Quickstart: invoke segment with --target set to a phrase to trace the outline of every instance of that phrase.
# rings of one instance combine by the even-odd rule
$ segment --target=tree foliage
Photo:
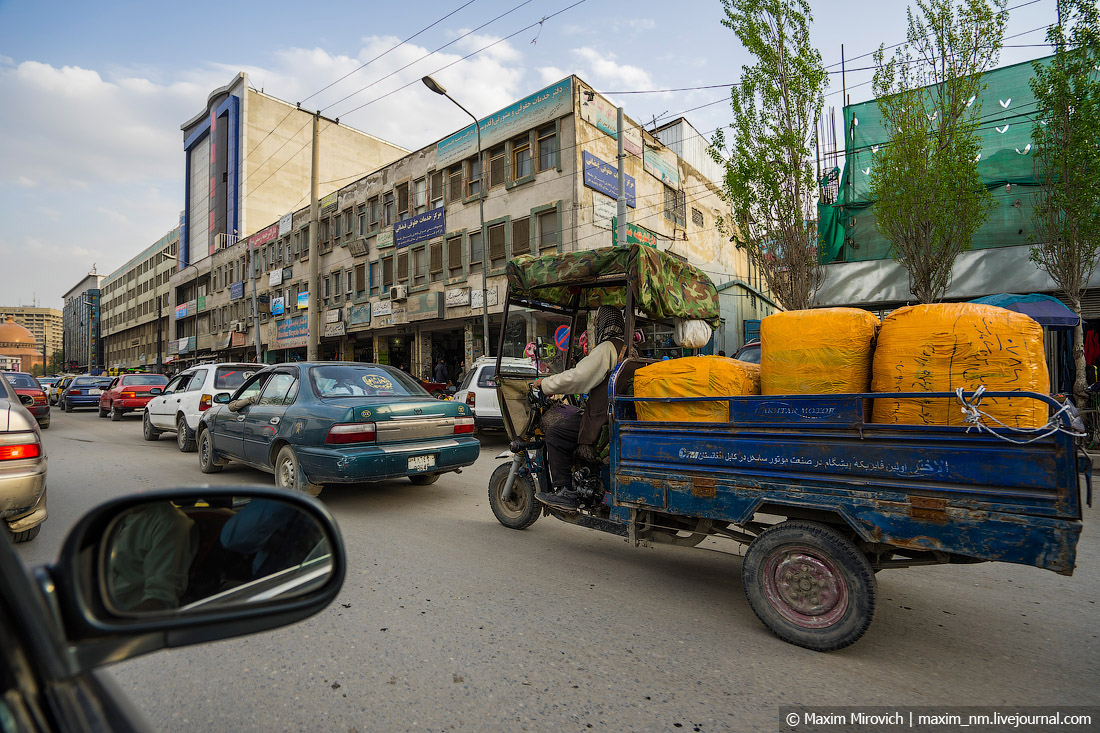
[[[1007,18],[1004,0],[963,0],[956,9],[955,0],[916,0],[916,11],[908,10],[907,42],[886,62],[883,46],[876,53],[873,87],[889,140],[873,156],[870,184],[878,232],[890,242],[893,258],[908,271],[910,290],[922,304],[941,300],[949,286],[953,264],[958,255],[969,248],[975,231],[988,217],[995,203],[976,172],[981,143],[977,134],[980,106],[977,97],[984,87],[980,74],[997,64]]]
[[[1056,50],[1050,64],[1035,63],[1031,86],[1036,98],[1036,122],[1033,132],[1038,189],[1034,217],[1037,245],[1031,251],[1031,259],[1048,272],[1062,294],[1079,316],[1081,312],[1081,293],[1094,272],[1100,252],[1100,13],[1094,0],[1060,0],[1058,24],[1048,27],[1047,40]],[[1074,355],[1077,368],[1074,392],[1083,397],[1086,388],[1083,331],[1079,324],[1074,332]]]
[[[728,226],[739,248],[746,252],[751,263],[760,271],[771,294],[787,309],[809,308],[824,275],[819,264],[815,206],[818,193],[812,164],[816,144],[815,123],[821,110],[828,79],[819,50],[810,45],[809,26],[812,18],[807,0],[722,0],[726,15],[721,23],[732,30],[757,62],[743,68],[740,83],[731,90],[732,121],[727,148],[725,131],[719,130],[713,139],[712,154],[725,168],[723,195],[732,208],[734,219]]]

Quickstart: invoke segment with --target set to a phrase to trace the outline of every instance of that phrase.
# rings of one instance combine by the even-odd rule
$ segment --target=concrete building
[[[52,358],[53,354],[63,348],[62,313],[60,309],[27,306],[7,307],[0,306],[0,323],[11,316],[15,322],[25,327],[31,332],[40,348],[44,345],[47,361]]]
[[[180,230],[177,226],[106,278],[101,285],[101,318],[106,368],[112,373],[130,370],[161,372],[168,354],[165,347],[170,336],[168,328],[170,320],[170,280],[176,268]]]
[[[3,363],[9,365],[4,369],[32,373],[44,364],[44,360],[41,343],[37,342],[30,330],[17,323],[11,315],[0,320],[0,352],[4,357]]]
[[[416,376],[427,376],[432,362],[441,356],[452,366],[484,353],[481,294],[485,283],[494,342],[500,326],[507,261],[521,254],[559,252],[610,246],[617,188],[614,108],[584,81],[572,75],[481,120],[483,154],[479,160],[474,125],[379,168],[322,198],[318,245],[313,252],[308,243],[309,206],[271,218],[247,240],[221,247],[172,279],[175,328],[173,348],[184,363],[213,357],[252,358],[258,334],[264,361],[304,359],[310,327],[320,330],[320,358],[353,359],[408,366]],[[714,182],[630,120],[625,134],[629,241],[640,246],[653,246],[701,267],[719,284],[748,279],[747,258],[730,245],[715,223],[726,211]],[[563,319],[531,313],[512,313],[506,328],[506,354],[518,356],[537,335],[549,340]],[[659,355],[675,352],[668,335],[651,327],[644,349]],[[741,323],[728,323],[721,338],[727,352],[741,345]],[[749,304],[747,297],[738,319],[770,313],[765,302]],[[318,298],[322,323],[309,324],[305,314],[308,297]],[[308,283],[310,256],[320,256],[318,283]],[[252,319],[251,294],[254,281],[259,298],[259,323]],[[478,201],[483,194],[487,241],[481,239]],[[249,270],[247,243],[255,249],[255,265]]]
[[[102,337],[100,329],[100,285],[106,277],[92,272],[63,295],[63,359],[67,371],[99,373],[104,369],[104,361]]]

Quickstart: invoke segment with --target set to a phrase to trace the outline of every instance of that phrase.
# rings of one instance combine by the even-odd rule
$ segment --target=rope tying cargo
[[[1075,437],[1087,437],[1082,429],[1084,427],[1075,407],[1067,400],[1062,407],[1050,416],[1046,425],[1036,428],[1020,428],[1009,426],[994,416],[980,409],[979,405],[986,391],[985,386],[979,386],[969,401],[964,395],[964,388],[956,388],[955,394],[962,406],[961,410],[968,425],[967,432],[976,429],[980,432],[984,431],[1005,441],[1017,445],[1025,445],[1045,438],[1059,431]],[[1014,433],[1032,436],[1028,439],[1018,440],[995,430],[982,422],[983,417],[992,421],[999,426]],[[1063,415],[1067,416],[1072,427],[1080,431],[1063,428],[1059,424]]]

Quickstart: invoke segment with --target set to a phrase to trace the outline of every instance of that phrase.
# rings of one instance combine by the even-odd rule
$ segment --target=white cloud
[[[613,31],[617,33],[620,32],[632,32],[637,33],[652,30],[656,28],[656,21],[648,18],[633,19],[616,21],[613,25]]]
[[[628,90],[652,89],[655,85],[649,72],[637,66],[616,63],[616,55],[588,47],[573,49],[573,54],[588,68],[590,75],[585,79],[599,88],[610,88]]]

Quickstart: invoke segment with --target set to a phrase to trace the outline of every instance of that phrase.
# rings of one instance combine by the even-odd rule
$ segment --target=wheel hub
[[[846,582],[830,559],[804,547],[778,549],[767,561],[764,578],[767,593],[774,607],[788,620],[808,628],[820,628],[836,622],[844,613],[847,608],[848,595]]]

